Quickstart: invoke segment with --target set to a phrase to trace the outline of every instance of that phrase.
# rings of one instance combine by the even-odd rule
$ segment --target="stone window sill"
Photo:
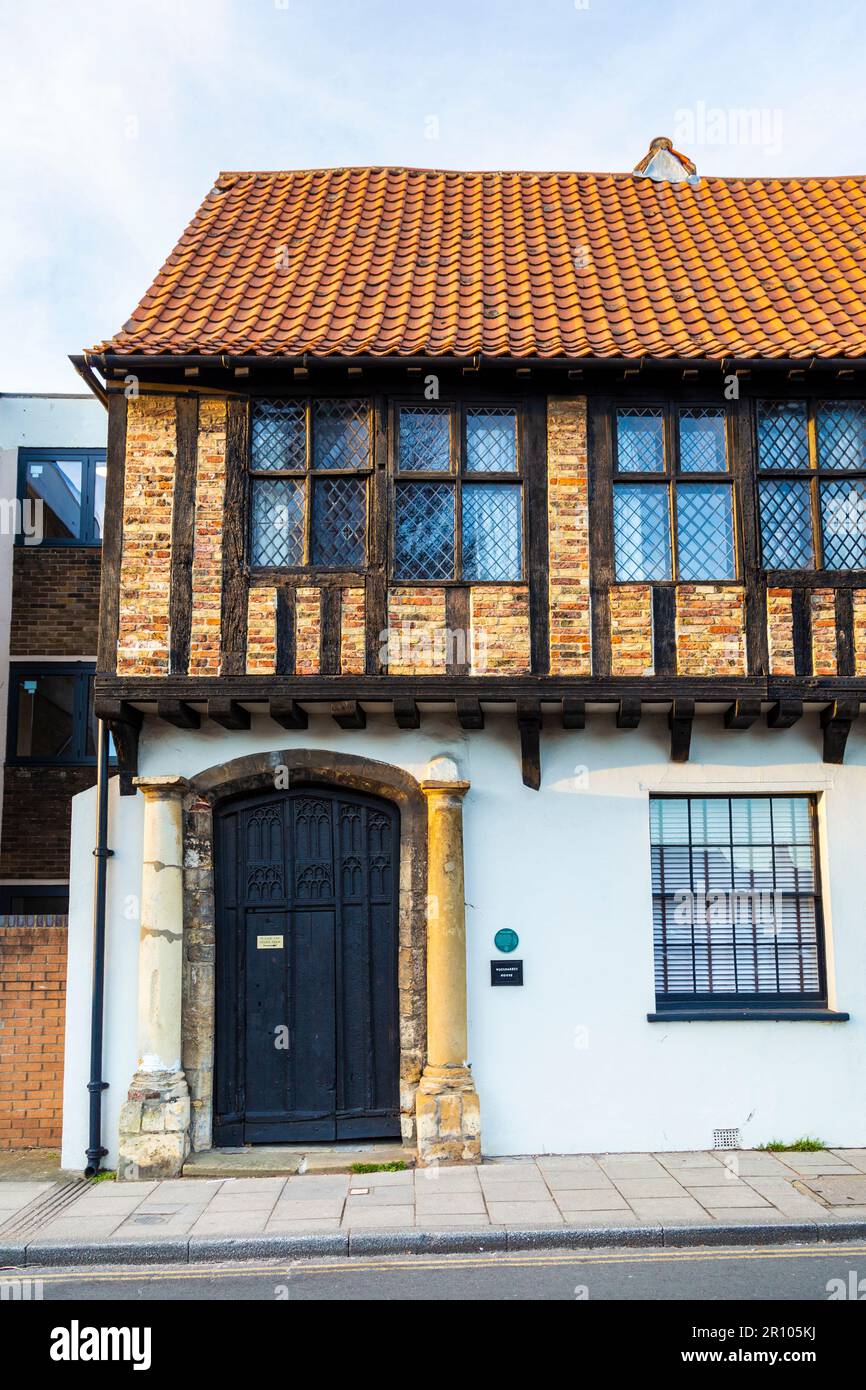
[[[849,1013],[823,1008],[761,1008],[748,1007],[739,1009],[734,1008],[716,1009],[674,1009],[647,1014],[647,1020],[652,1023],[727,1021],[783,1021],[844,1022],[850,1019]]]

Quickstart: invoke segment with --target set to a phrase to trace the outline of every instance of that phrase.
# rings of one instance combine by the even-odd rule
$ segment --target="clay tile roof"
[[[359,355],[550,357],[866,357],[866,177],[660,180],[635,174],[457,172],[396,168],[338,168],[290,172],[222,174],[122,331],[93,350],[120,354]]]

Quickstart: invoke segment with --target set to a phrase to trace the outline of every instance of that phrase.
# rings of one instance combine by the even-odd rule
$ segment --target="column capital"
[[[157,799],[164,799],[181,798],[193,789],[186,778],[175,775],[157,775],[146,777],[137,777],[133,779],[133,783],[143,794],[146,798]]]
[[[458,798],[462,798],[470,788],[470,782],[461,780],[453,781],[447,781],[432,779],[423,779],[419,785],[425,796],[432,797],[440,795],[451,795]]]

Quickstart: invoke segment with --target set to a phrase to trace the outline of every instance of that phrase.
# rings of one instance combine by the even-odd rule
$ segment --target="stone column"
[[[416,1102],[418,1162],[480,1162],[480,1107],[467,1057],[466,960],[462,801],[470,783],[456,780],[425,780],[420,785],[427,799],[428,819],[427,978],[427,1062],[418,1087]]]
[[[189,1151],[190,1097],[181,1062],[183,939],[182,803],[189,784],[179,776],[136,778],[136,784],[145,797],[140,917],[138,1000],[138,1065],[121,1112],[118,1177],[128,1179],[146,1179],[178,1176]]]

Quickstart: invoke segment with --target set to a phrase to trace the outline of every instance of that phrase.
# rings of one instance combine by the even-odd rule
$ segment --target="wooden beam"
[[[675,675],[677,662],[676,645],[676,590],[672,587],[653,587],[652,594],[654,671],[659,675]]]
[[[641,703],[640,699],[624,698],[619,701],[616,722],[618,729],[632,729],[637,727],[640,721],[641,713]]]
[[[790,698],[792,699],[781,699],[774,704],[767,716],[767,727],[775,729],[788,729],[803,716],[803,700]]]
[[[364,729],[366,725],[366,716],[360,702],[352,700],[334,702],[331,706],[331,714],[337,724],[343,729],[349,730],[356,729]]]
[[[842,765],[848,737],[853,723],[859,714],[860,704],[858,700],[843,699],[835,701],[822,711],[820,718],[823,735],[823,762]]]
[[[458,676],[468,676],[470,672],[470,642],[471,638],[470,591],[468,586],[456,585],[445,588],[446,661],[447,674]]]
[[[207,710],[209,719],[229,730],[246,730],[250,729],[251,717],[249,711],[232,698],[216,697],[208,700]]]
[[[688,762],[695,709],[695,702],[691,699],[678,699],[673,702],[669,715],[669,725],[671,736],[671,760],[679,763]]]
[[[395,697],[393,704],[394,717],[398,727],[406,729],[416,729],[420,727],[420,713],[416,701],[410,697]]]
[[[289,582],[276,585],[276,673],[280,675],[295,675],[295,586]]]
[[[581,730],[585,728],[585,700],[572,696],[565,696],[562,701],[562,721],[564,729]]]
[[[853,590],[837,588],[835,594],[836,639],[837,655],[837,673],[841,676],[854,676],[856,670],[854,632],[854,613]]]
[[[750,728],[760,716],[761,700],[748,698],[741,699],[737,698],[727,709],[724,716],[724,728],[734,730],[744,730]]]
[[[542,713],[540,703],[533,700],[519,700],[517,704],[517,717],[521,748],[522,779],[525,786],[536,791],[540,789],[541,781],[540,742],[540,733],[542,725]]]
[[[469,730],[479,730],[484,728],[484,716],[479,700],[471,697],[458,697],[455,703],[458,720],[462,728]]]
[[[296,730],[306,729],[308,725],[308,716],[306,711],[294,698],[272,697],[269,701],[269,715],[272,720],[287,729]]]
[[[811,676],[813,662],[812,651],[811,596],[811,590],[803,588],[794,588],[791,595],[792,615],[792,631],[794,652],[795,672],[796,676]]]
[[[157,699],[157,713],[159,718],[181,729],[200,729],[200,715],[186,701],[170,699]]]
[[[531,668],[534,674],[547,674],[550,669],[549,606],[549,575],[550,553],[548,530],[547,400],[545,395],[535,395],[526,400],[523,415],[523,459],[526,493],[526,558],[529,589],[531,650]]]
[[[197,462],[198,402],[196,397],[189,396],[176,399],[176,452],[172,510],[169,610],[170,650],[169,655],[170,669],[173,674],[186,675],[189,665],[192,611],[192,580]]]
[[[246,400],[230,400],[227,405],[225,457],[225,481],[222,528],[221,671],[223,675],[240,675],[244,672],[246,654],[247,626],[246,524],[248,495],[247,472],[249,445],[249,409]]]
[[[589,549],[592,641],[592,671],[594,676],[609,677],[611,670],[611,628],[609,595],[614,576],[613,499],[613,476],[614,466],[612,429],[613,401],[610,397],[590,396],[587,407],[587,448],[591,466],[589,470],[589,532],[592,542]]]
[[[320,595],[320,671],[322,675],[340,675],[340,654],[342,615],[342,591],[337,585],[328,584],[321,586]]]
[[[123,700],[102,700],[95,703],[95,714],[107,724],[115,748],[121,796],[136,795],[136,789],[132,781],[138,772],[138,758],[139,736],[143,720],[142,712]]]

